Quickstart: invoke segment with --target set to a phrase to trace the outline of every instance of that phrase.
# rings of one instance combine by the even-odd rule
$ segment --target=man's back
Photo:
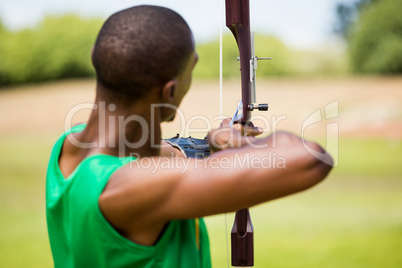
[[[206,228],[202,219],[182,220],[173,221],[168,224],[155,245],[145,246],[134,243],[126,238],[111,226],[100,210],[98,200],[112,173],[121,167],[136,160],[130,157],[123,158],[102,154],[94,154],[84,159],[66,179],[61,173],[58,162],[59,157],[67,131],[58,141],[54,147],[49,164],[47,179],[47,219],[52,252],[56,267],[206,267],[210,267],[209,244]],[[82,131],[84,125],[73,127],[73,132]]]

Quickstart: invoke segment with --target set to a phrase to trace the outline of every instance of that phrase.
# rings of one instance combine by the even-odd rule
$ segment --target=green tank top
[[[72,132],[78,132],[84,129],[85,125],[79,125],[66,132],[56,143],[52,151],[47,172],[46,189],[46,209],[49,238],[55,267],[94,267],[99,268],[103,267],[174,268],[202,268],[211,267],[208,236],[205,224],[203,219],[175,220],[170,222],[154,246],[145,246],[137,244],[120,235],[109,223],[104,217],[99,207],[98,200],[111,175],[119,168],[136,158],[119,158],[114,156],[99,154],[90,156],[82,161],[68,178],[64,178],[59,168],[58,161],[65,137]]]

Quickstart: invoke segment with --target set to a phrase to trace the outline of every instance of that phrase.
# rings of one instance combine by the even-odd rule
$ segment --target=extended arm
[[[166,225],[170,220],[192,218],[232,211],[251,206],[304,190],[318,183],[329,173],[331,166],[316,158],[306,151],[300,138],[289,133],[279,132],[266,138],[256,140],[253,146],[247,145],[241,148],[225,150],[214,154],[212,158],[200,160],[183,158],[184,162],[176,162],[177,158],[162,158],[140,159],[131,166],[127,165],[113,174],[99,201],[103,213],[113,226],[134,241],[144,244],[152,244]],[[314,143],[307,143],[309,147],[317,151],[324,152],[320,146]],[[276,159],[277,165],[272,165],[272,158]],[[271,156],[271,165],[268,163]],[[252,148],[256,146],[263,148]]]

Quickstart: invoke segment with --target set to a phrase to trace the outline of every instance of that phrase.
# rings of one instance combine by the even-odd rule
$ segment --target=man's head
[[[181,16],[170,9],[154,6],[137,6],[116,13],[107,20],[101,29],[94,47],[92,59],[97,75],[97,80],[103,93],[120,102],[134,101],[146,97],[150,90],[163,86],[181,76],[188,66],[190,58],[194,57],[194,42],[190,28]],[[175,90],[175,83],[171,82],[168,86]]]

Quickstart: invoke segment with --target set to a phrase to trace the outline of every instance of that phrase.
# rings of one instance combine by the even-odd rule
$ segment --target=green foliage
[[[292,59],[291,63],[292,69],[296,75],[305,76],[321,76],[342,75],[348,73],[348,63],[347,56],[343,47],[331,44],[327,44],[313,50],[308,50],[306,49],[298,51],[294,51],[292,54]]]
[[[380,1],[375,1],[370,5],[368,5],[363,8],[358,21],[355,25],[353,32],[350,37],[349,48],[349,53],[352,66],[355,71],[362,73],[370,73],[393,74],[402,73],[402,17],[400,13],[402,9],[402,1],[398,0],[384,0]]]
[[[0,85],[43,81],[64,78],[90,76],[94,74],[90,59],[91,49],[101,25],[102,21],[97,19],[85,20],[74,15],[66,15],[62,17],[47,17],[39,26],[32,30],[23,30],[15,33],[0,31],[0,56],[1,60],[0,69]]]
[[[259,61],[258,68],[258,76],[266,77],[269,76],[278,76],[295,74],[292,68],[290,59],[291,51],[277,38],[270,36],[266,36],[256,35],[255,40],[255,51],[257,56],[262,57],[271,56],[274,60],[266,62]],[[200,58],[194,73],[194,77],[199,78],[219,78],[219,41],[217,40],[208,43],[197,45],[197,51],[200,56]],[[237,45],[233,36],[229,35],[225,35],[223,38],[223,53],[222,57],[223,63],[223,77],[228,78],[239,77],[239,69],[240,65],[237,61],[239,54]]]
[[[350,37],[352,25],[354,24],[358,15],[366,6],[371,4],[379,0],[357,0],[351,3],[341,3],[337,4],[336,9],[337,20],[334,26],[334,32],[345,39],[347,39]]]
[[[73,15],[66,15],[61,17],[46,17],[35,29],[27,29],[16,32],[7,31],[0,22],[0,86],[5,85],[38,82],[66,78],[95,76],[90,59],[90,52],[102,23],[101,19],[83,19]],[[320,52],[306,52],[294,51],[277,38],[272,36],[257,35],[255,39],[255,47],[256,55],[260,57],[273,57],[272,61],[259,61],[258,66],[257,77],[301,75],[315,75],[339,73],[344,63],[334,60],[343,57],[329,57],[334,53]],[[219,75],[219,40],[197,45],[197,50],[200,57],[193,77],[200,79],[217,79]],[[232,35],[225,35],[223,39],[223,78],[240,78],[237,45]]]
[[[256,35],[255,40],[255,53],[257,57],[272,57],[272,60],[268,61],[259,61],[258,64],[257,75],[262,77],[273,76],[278,76],[291,75],[295,72],[292,60],[292,50],[287,47],[282,41],[275,37],[271,36],[262,36]]]
[[[193,75],[195,78],[199,78],[203,79],[208,78],[219,78],[219,42],[214,41],[200,45],[197,45],[197,52],[199,56],[198,62],[194,70]]]

